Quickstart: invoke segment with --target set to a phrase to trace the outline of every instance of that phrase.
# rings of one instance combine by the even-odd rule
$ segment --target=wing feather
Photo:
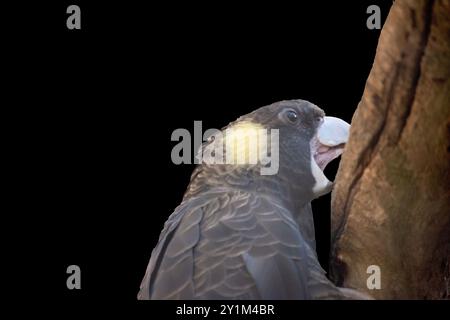
[[[328,296],[330,284],[319,264],[314,250],[304,238],[292,214],[282,204],[253,193],[236,190],[221,191],[221,192],[205,194],[181,204],[169,218],[161,234],[159,242],[152,254],[138,297],[142,299],[303,299]]]

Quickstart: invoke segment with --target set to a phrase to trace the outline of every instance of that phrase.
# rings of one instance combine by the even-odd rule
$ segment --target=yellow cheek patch
[[[225,146],[227,162],[238,164],[257,164],[262,147],[266,146],[267,136],[266,131],[260,124],[249,122],[243,122],[226,129],[224,134],[225,142]]]
[[[259,124],[251,122],[240,122],[229,127],[223,131],[218,131],[213,134],[214,139],[202,150],[202,162],[209,164],[254,165],[261,165],[260,171],[261,175],[272,175],[278,173],[279,163],[279,134],[278,129],[269,129],[265,128]]]

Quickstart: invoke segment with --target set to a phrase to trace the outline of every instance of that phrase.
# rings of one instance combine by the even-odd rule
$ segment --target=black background
[[[392,1],[303,1],[289,5],[276,2],[247,4],[222,2],[146,5],[128,2],[74,1],[41,2],[21,9],[12,28],[23,29],[25,37],[15,37],[15,43],[21,45],[20,70],[11,81],[26,89],[15,95],[21,119],[28,129],[21,147],[27,153],[20,161],[27,182],[22,184],[31,195],[16,205],[20,220],[23,203],[30,206],[32,215],[26,223],[33,231],[33,240],[21,255],[41,266],[32,291],[37,296],[69,302],[114,300],[134,302],[152,250],[167,217],[180,202],[194,165],[177,166],[171,163],[170,152],[175,143],[170,141],[171,132],[178,127],[193,130],[193,120],[202,120],[204,129],[222,127],[239,116],[275,101],[301,98],[315,103],[331,115],[350,121],[363,92],[373,61],[380,31],[366,28],[366,7],[371,4],[380,5],[383,24]],[[330,194],[313,202],[319,258],[323,268],[328,269],[330,215]],[[82,273],[82,290],[66,289],[66,267],[72,264],[80,265]],[[66,29],[66,7],[77,3],[81,8],[82,30]],[[339,162],[335,160],[326,170],[327,177],[333,178]],[[21,291],[28,280],[21,280],[18,285]]]

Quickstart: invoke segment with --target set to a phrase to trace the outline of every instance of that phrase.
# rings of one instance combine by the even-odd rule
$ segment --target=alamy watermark
[[[71,265],[67,267],[66,272],[66,273],[70,275],[68,276],[66,281],[66,285],[69,290],[77,289],[81,289],[81,270],[79,266],[77,265]]]
[[[369,30],[371,30],[377,29],[377,30],[381,29],[381,11],[379,6],[375,5],[371,5],[367,7],[366,13],[371,15],[367,18],[366,25]]]
[[[238,123],[222,131],[217,129],[208,129],[202,134],[202,121],[194,121],[194,136],[186,129],[181,128],[174,130],[171,136],[171,141],[180,141],[173,148],[171,154],[171,159],[174,164],[197,164],[204,163],[209,165],[218,164],[241,165],[260,165],[260,175],[273,175],[277,173],[279,168],[279,129],[267,129],[258,124],[251,122],[246,122]],[[194,150],[194,157],[192,157],[192,147]]]
[[[371,265],[367,267],[366,273],[371,275],[367,278],[366,283],[366,285],[369,290],[373,290],[375,289],[380,290],[381,288],[381,270],[379,266],[377,265]]]
[[[75,29],[80,30],[81,28],[81,10],[79,6],[77,5],[71,5],[67,7],[66,13],[69,14],[66,21],[66,25],[69,30],[71,30]]]

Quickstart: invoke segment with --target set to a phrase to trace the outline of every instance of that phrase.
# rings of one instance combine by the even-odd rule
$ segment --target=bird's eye
[[[295,122],[298,120],[298,116],[296,112],[292,110],[288,110],[290,111],[287,111],[286,116],[288,119],[290,121],[294,123]]]
[[[322,119],[322,117],[318,117],[316,118],[316,122],[318,122],[318,123],[322,122],[323,117]]]

